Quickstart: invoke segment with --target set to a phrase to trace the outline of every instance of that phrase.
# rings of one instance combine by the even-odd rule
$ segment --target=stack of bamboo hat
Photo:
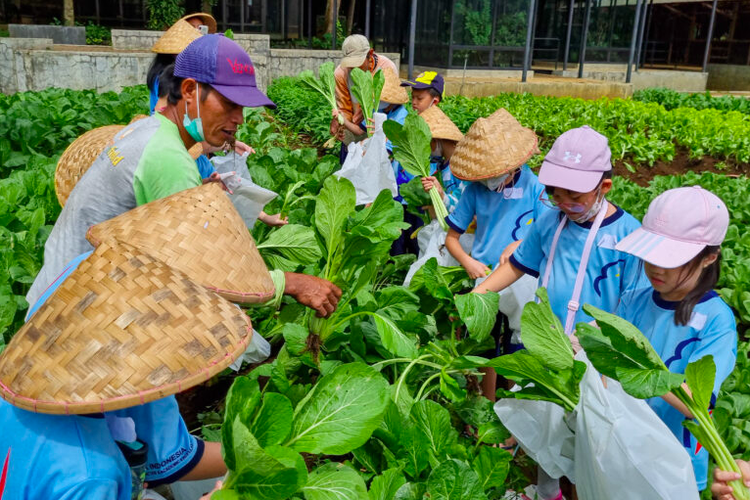
[[[12,339],[0,357],[0,397],[21,408],[42,413],[79,414],[109,411],[149,402],[185,390],[216,375],[244,353],[253,335],[248,315],[228,300],[257,301],[274,293],[269,274],[240,217],[217,183],[209,183],[140,207],[92,228],[88,236],[97,248],[76,267]]]

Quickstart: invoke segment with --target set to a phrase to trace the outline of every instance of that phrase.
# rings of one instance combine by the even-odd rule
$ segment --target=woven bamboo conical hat
[[[458,128],[439,107],[433,105],[418,115],[425,120],[428,125],[433,139],[446,139],[454,141],[461,141],[464,136]]]
[[[384,76],[384,84],[381,92],[380,101],[392,104],[404,104],[408,102],[409,98],[406,88],[400,86],[400,80],[394,71],[390,68],[383,68]]]
[[[249,319],[239,308],[195,283],[183,274],[155,258],[126,244],[114,241],[101,245],[73,271],[14,337],[0,356],[0,396],[18,407],[35,412],[59,414],[82,414],[109,411],[141,404],[168,396],[203,382],[225,369],[245,351],[253,333]]]
[[[191,157],[195,160],[203,154],[203,144],[201,143],[197,143],[191,147],[188,151]]]
[[[112,141],[117,132],[123,129],[124,125],[109,125],[90,130],[79,137],[69,145],[59,159],[55,173],[55,190],[60,205],[64,206],[68,197],[78,181],[90,167],[96,159]]]
[[[131,124],[142,119],[150,117],[148,116],[150,115],[142,114],[137,114],[130,120],[129,124]]]
[[[151,51],[160,54],[171,54],[176,55],[183,51],[191,42],[201,36],[201,33],[189,23],[184,20],[180,19],[165,32],[152,46]]]
[[[500,109],[488,118],[479,118],[472,125],[462,141],[458,143],[450,161],[451,171],[459,179],[471,181],[492,178],[509,172],[524,164],[532,155],[538,151],[536,134],[531,130],[522,126],[514,117],[504,109]]]
[[[218,293],[228,300],[240,303],[260,303],[269,300],[274,294],[275,288],[268,270],[256,247],[255,243],[241,217],[218,183],[211,182],[138,207],[114,218],[91,227],[85,237],[95,246],[113,239],[124,241],[138,248],[144,249],[152,255],[185,274],[201,285]]]
[[[208,33],[211,34],[216,33],[217,29],[217,23],[214,17],[207,13],[200,12],[196,13],[188,14],[179,20],[186,21],[193,18],[199,18],[203,24],[208,27]]]

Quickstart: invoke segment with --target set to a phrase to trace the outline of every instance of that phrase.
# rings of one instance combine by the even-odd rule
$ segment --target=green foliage
[[[373,113],[377,110],[379,105],[381,92],[384,85],[385,79],[383,71],[378,70],[373,74],[368,71],[364,71],[359,68],[353,68],[350,74],[353,84],[350,89],[353,98],[355,98],[361,107],[365,122],[373,118]]]
[[[746,114],[750,114],[750,99],[743,97],[735,97],[729,96],[713,97],[708,90],[704,93],[683,93],[665,88],[650,88],[634,92],[633,99],[641,102],[661,104],[665,109],[670,110],[682,107],[687,107],[699,110],[708,109],[713,109],[723,111],[737,111]]]
[[[167,29],[179,19],[185,15],[184,6],[184,0],[147,0],[145,5],[148,15],[147,29],[162,30]]]
[[[89,45],[111,45],[111,29],[107,27],[95,24],[91,20],[85,25],[86,35],[86,43]]]

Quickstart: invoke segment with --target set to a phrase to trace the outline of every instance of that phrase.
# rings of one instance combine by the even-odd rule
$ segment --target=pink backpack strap
[[[568,310],[565,323],[565,333],[569,335],[573,334],[576,314],[580,308],[579,300],[582,292],[583,283],[585,279],[587,266],[596,236],[606,215],[609,205],[605,199],[589,231],[579,265],[572,295],[567,307]],[[554,235],[542,283],[543,288],[548,286],[556,250],[560,235],[567,222],[568,218],[564,216]]]

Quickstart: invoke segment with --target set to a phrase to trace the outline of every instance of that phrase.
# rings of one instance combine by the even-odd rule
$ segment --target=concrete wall
[[[534,95],[560,97],[574,97],[586,99],[596,99],[601,97],[616,98],[626,98],[632,96],[633,89],[631,84],[611,82],[596,82],[557,78],[531,78],[525,82],[521,82],[520,78],[514,79],[509,78],[490,80],[480,80],[467,78],[464,83],[458,78],[447,78],[445,89],[445,95],[462,95],[468,97],[481,97],[492,96],[505,92],[523,93],[527,92]]]
[[[145,83],[147,71],[154,57],[149,48],[161,33],[156,32],[133,30],[113,30],[113,47],[82,47],[54,45],[51,39],[0,38],[0,92],[7,93],[30,90],[41,90],[51,87],[59,87],[75,89],[95,89],[99,91],[118,91],[124,87]],[[283,76],[293,76],[306,69],[316,70],[323,62],[330,61],[338,62],[341,55],[340,51],[270,49],[270,38],[266,35],[236,35],[235,40],[249,52],[256,68],[256,80],[259,88],[264,91],[271,80]],[[399,54],[387,54],[399,67]]]
[[[740,65],[709,64],[707,68],[708,73],[707,90],[736,91],[750,91],[750,66]]]
[[[32,25],[15,24],[9,24],[8,27],[10,37],[20,38],[51,39],[57,44],[65,44],[86,45],[86,37],[85,28],[81,26]]]
[[[652,87],[664,87],[683,92],[705,92],[708,74],[694,71],[664,70],[640,69],[637,71],[633,71],[631,75],[631,81],[634,91]],[[584,67],[583,78],[611,82],[625,83],[627,65],[592,65],[586,64]],[[577,68],[566,71],[553,71],[554,75],[576,78],[578,74]]]

